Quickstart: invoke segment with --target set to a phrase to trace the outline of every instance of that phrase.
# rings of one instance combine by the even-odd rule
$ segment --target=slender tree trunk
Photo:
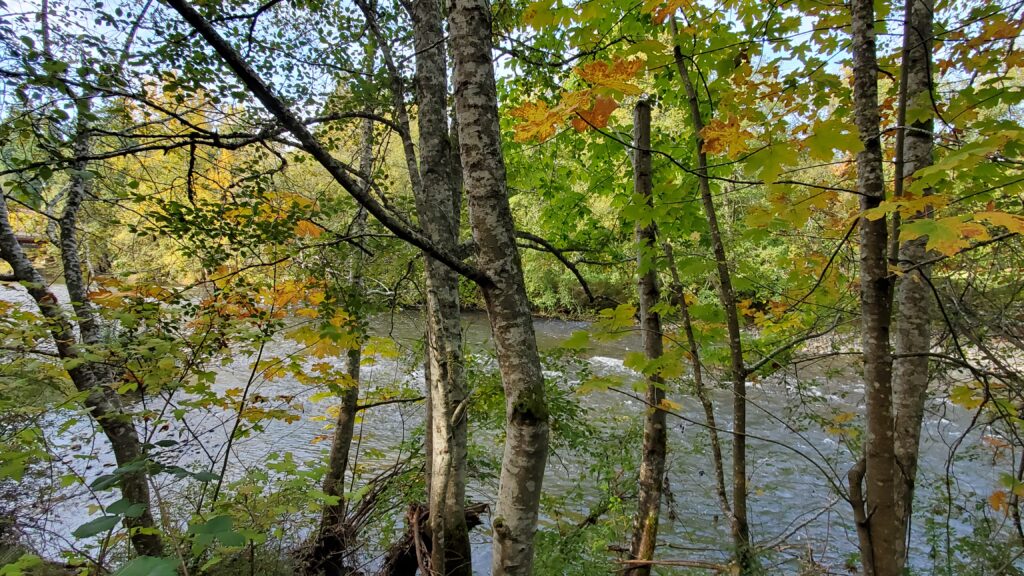
[[[647,406],[645,413],[642,455],[639,476],[639,498],[630,551],[633,560],[652,560],[657,542],[658,526],[664,482],[667,445],[666,412],[660,407],[665,397],[665,383],[661,374],[649,374],[645,399]],[[655,309],[660,299],[655,257],[657,253],[657,229],[653,222],[643,225],[638,222],[636,226],[637,260],[639,274],[638,285],[642,339],[647,361],[659,360],[663,354],[662,330],[660,316]],[[636,106],[634,117],[634,193],[643,199],[649,210],[653,209],[652,188],[652,167],[650,147],[651,109],[649,102],[641,100]],[[632,567],[628,573],[635,576],[648,576],[652,570],[649,564]]]
[[[901,243],[899,249],[899,266],[914,267],[914,271],[902,276],[896,283],[895,353],[892,384],[895,415],[895,454],[897,465],[895,498],[901,533],[906,535],[897,542],[901,546],[897,556],[898,568],[902,570],[906,559],[922,422],[927,389],[929,364],[927,354],[930,350],[930,322],[932,315],[932,297],[928,286],[930,267],[919,265],[926,259],[925,238],[919,238]],[[907,0],[905,18],[902,74],[905,84],[901,89],[900,114],[903,127],[908,106],[917,106],[932,93],[931,70],[933,0]],[[933,134],[933,119],[916,120],[909,128],[902,128],[902,167],[903,191],[916,172],[932,164]],[[930,217],[928,213],[919,213],[910,219]]]
[[[465,496],[467,439],[466,402],[467,394],[464,373],[457,274],[439,261],[426,256],[427,316],[427,355],[431,409],[431,479],[429,495],[431,538],[431,570],[435,575],[471,575],[471,552],[465,516]],[[447,61],[439,0],[415,0],[411,7],[416,55],[416,89],[419,118],[421,193],[416,196],[417,211],[421,225],[429,239],[436,245],[453,251],[458,244],[460,191],[453,174],[447,115]]]
[[[859,512],[866,520],[866,529],[860,532],[862,558],[871,560],[863,566],[865,574],[871,576],[894,576],[900,573],[900,550],[903,537],[895,500],[896,466],[893,435],[892,358],[890,349],[891,285],[887,259],[887,222],[885,218],[872,219],[860,218],[860,269],[863,361],[864,369],[866,416],[864,491],[864,510]],[[851,0],[854,101],[855,122],[864,148],[857,156],[857,185],[862,212],[877,207],[885,197],[877,87],[876,35],[872,0]]]
[[[88,171],[88,161],[76,159],[71,166],[64,210],[59,220],[60,253],[65,281],[83,346],[96,346],[102,342],[103,334],[101,322],[88,298],[88,287],[82,271],[77,231],[78,215],[86,198],[92,195],[92,176]],[[91,391],[86,403],[97,419],[111,444],[118,466],[125,466],[144,457],[142,446],[132,418],[124,413],[119,396],[107,385],[114,381],[114,375],[107,365],[99,362],[92,362],[81,366],[88,375],[82,383],[75,382],[77,389]],[[124,500],[145,505],[144,511],[135,518],[125,517],[124,522],[136,551],[143,555],[158,556],[162,554],[162,543],[153,518],[147,472],[141,471],[123,473],[119,481]],[[78,118],[73,149],[76,158],[85,158],[91,153],[91,143],[88,134],[87,116],[91,115],[90,98],[86,96],[79,100]]]
[[[345,480],[358,410],[362,348],[356,345],[346,353],[346,379],[340,395],[340,403],[323,483],[324,494],[338,498],[337,503],[326,505],[323,510],[319,529],[304,569],[311,574],[326,572],[336,574],[344,574],[350,571],[345,562],[347,553],[351,548],[353,534],[348,533],[346,518],[348,506],[345,496]],[[362,121],[359,171],[372,179],[373,167],[373,122],[368,119]],[[363,287],[362,267],[364,258],[360,250],[354,249],[348,259],[348,280],[352,291],[361,292]],[[367,215],[365,209],[359,207],[350,227],[352,235],[358,235],[366,229]],[[368,56],[367,68],[372,69],[372,56]],[[370,187],[372,180],[367,180],[366,188]]]
[[[746,370],[743,358],[742,340],[735,294],[732,284],[724,241],[719,227],[717,213],[710,187],[707,156],[703,151],[703,139],[701,135],[704,125],[696,92],[684,58],[677,42],[674,48],[675,62],[688,97],[692,126],[695,132],[698,162],[698,183],[702,204],[708,223],[717,270],[719,299],[726,316],[730,357],[730,377],[733,383],[733,408],[732,465],[733,517],[732,528],[736,559],[742,573],[749,574],[757,568],[751,543],[747,510],[746,438]],[[678,38],[675,21],[670,20],[674,37]]]
[[[111,444],[118,467],[138,461],[143,455],[141,444],[131,416],[126,413],[117,394],[108,385],[112,376],[109,370],[94,362],[83,362],[67,370],[76,389],[87,394],[85,404]],[[12,267],[15,277],[24,284],[46,319],[59,356],[64,360],[79,359],[81,351],[72,323],[47,285],[46,281],[24,253],[11,226],[6,201],[0,194],[0,257]],[[95,314],[87,301],[78,264],[75,228],[76,216],[88,187],[88,178],[84,177],[85,162],[76,162],[72,168],[68,204],[61,219],[61,252],[72,250],[73,256],[62,255],[69,292],[76,302],[74,307],[80,319],[79,330],[85,345],[99,344],[100,331]],[[163,551],[161,539],[157,533],[152,513],[147,474],[142,472],[120,474],[119,486],[126,501],[146,505],[139,517],[123,519],[134,549],[140,555],[161,556]],[[82,151],[81,137],[76,144],[76,154]]]
[[[489,316],[506,397],[506,436],[497,504],[493,520],[493,549],[492,572],[495,576],[530,574],[532,569],[533,544],[548,446],[548,412],[544,394],[544,382],[506,188],[506,174],[502,151],[492,53],[491,9],[487,0],[453,0],[450,11],[450,36],[455,66],[454,83],[464,184],[467,193],[477,261],[489,280],[481,284]]]
[[[720,507],[724,515],[729,519],[731,528],[735,531],[734,518],[729,500],[724,474],[724,462],[718,430],[717,420],[714,411],[714,407],[703,379],[703,368],[701,364],[699,347],[695,335],[686,297],[675,260],[672,245],[665,241],[663,248],[667,266],[672,278],[671,290],[682,320],[694,384],[694,391],[702,407],[708,429],[712,460],[715,478],[716,491]]]

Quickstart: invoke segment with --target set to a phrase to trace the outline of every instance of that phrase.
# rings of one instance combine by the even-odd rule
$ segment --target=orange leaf
[[[532,102],[527,102],[511,110],[509,115],[526,121],[517,125],[514,140],[519,143],[534,140],[543,141],[555,134],[557,126],[576,113],[579,109],[589,105],[591,95],[589,90],[570,93],[563,93],[559,104],[551,109],[544,101]]]
[[[708,154],[720,154],[724,153],[730,158],[735,159],[747,150],[746,140],[753,137],[750,132],[742,128],[737,117],[733,116],[724,122],[716,118],[711,120],[701,131],[701,135],[704,141],[702,151]]]
[[[635,78],[637,74],[644,66],[644,59],[628,60],[616,57],[612,62],[596,61],[578,67],[574,70],[582,79],[596,86],[607,88],[630,95],[639,95],[643,90],[628,81]]]
[[[606,127],[613,111],[618,108],[618,103],[612,98],[602,95],[598,95],[595,99],[593,106],[588,110],[579,110],[575,113],[579,116],[572,121],[573,127],[579,132],[585,132],[589,127],[602,128]]]
[[[668,0],[667,3],[662,4],[660,0],[649,0],[645,4],[643,8],[645,12],[652,13],[652,22],[659,25],[664,23],[670,15],[680,8],[689,8],[692,4],[692,0]]]
[[[323,233],[323,229],[314,223],[308,220],[301,220],[295,225],[294,232],[297,236],[304,237],[310,237],[314,238],[318,237]]]
[[[1009,509],[1008,495],[1006,491],[1002,490],[998,490],[990,495],[988,498],[989,505],[995,510],[999,512],[1008,513]]]

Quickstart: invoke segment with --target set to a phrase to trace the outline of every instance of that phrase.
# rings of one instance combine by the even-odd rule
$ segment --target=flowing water
[[[808,422],[806,414],[862,413],[862,397],[851,355],[805,363],[783,375],[750,383],[748,426],[751,531],[758,543],[770,543],[781,563],[773,568],[773,573],[793,573],[796,559],[811,558],[842,569],[842,560],[856,549],[849,505],[838,495],[833,483],[844,481],[853,459],[836,434]],[[661,557],[727,561],[728,527],[717,503],[701,408],[696,399],[680,393],[668,393],[680,405],[679,416],[670,418],[669,482],[673,499],[672,514],[663,513]],[[261,429],[235,441],[229,458],[228,477],[266,461],[269,454],[291,452],[296,461],[321,460],[330,443],[315,440],[324,433],[324,422],[312,417],[323,415],[330,401],[312,402],[312,390],[288,377],[255,383],[250,393],[270,399],[283,397],[297,408],[301,418],[293,423],[270,421]],[[923,435],[918,509],[928,509],[945,492],[948,454],[968,426],[971,415],[948,403],[931,403]],[[396,359],[377,358],[362,370],[363,387],[421,386],[423,374],[412,353],[423,333],[419,312],[401,312],[374,318],[373,333],[393,338],[405,352]],[[383,406],[365,412],[357,431],[364,465],[395,461],[394,447],[422,422],[422,402]],[[95,460],[71,458],[64,463],[88,480],[109,471],[114,463],[102,440],[85,421],[65,431],[56,426],[49,432],[53,445],[72,447],[81,455],[97,455]],[[84,505],[105,497],[80,492],[47,511],[39,511],[38,523],[50,530],[43,547],[54,551],[73,542],[68,533],[91,516]],[[954,498],[975,503],[996,489],[1005,464],[976,458],[965,463],[953,462],[955,482],[950,485]],[[189,429],[203,438],[201,449],[195,442],[179,455],[183,462],[205,462],[206,454],[219,454],[234,420],[229,413],[213,412],[187,416]],[[622,365],[625,354],[642,349],[636,333],[608,342],[596,343],[582,355],[595,376],[612,375],[634,382],[638,376]],[[617,419],[641,419],[644,405],[623,392],[596,391],[579,398],[595,420],[610,425]],[[572,454],[558,454],[549,460],[544,491],[558,495],[592,482],[585,462],[574,461]],[[576,331],[589,329],[585,322],[538,318],[534,322],[541,349],[552,349]],[[243,388],[249,380],[252,358],[238,357],[218,369],[215,389]],[[485,356],[490,347],[491,334],[484,314],[464,314],[465,339],[469,348]],[[474,565],[478,574],[487,574],[490,554],[485,526],[474,530]],[[924,530],[917,526],[914,533],[913,564],[927,572],[932,551]],[[731,397],[723,390],[713,393],[720,430],[731,429]],[[494,502],[495,481],[471,481],[469,499],[479,502]],[[281,340],[268,345],[264,356],[281,356],[295,351],[295,344]],[[0,285],[0,299],[26,302],[24,292]],[[499,457],[501,448],[494,438],[476,439]],[[970,527],[953,518],[950,525],[953,535],[968,533]],[[153,439],[177,438],[177,429],[159,430]],[[981,432],[971,432],[962,445],[978,445]],[[158,480],[166,494],[174,494],[173,481]],[[580,519],[588,514],[588,501],[576,504]],[[549,375],[571,382],[572,374],[556,374],[550,366]],[[729,435],[721,434],[728,461]]]

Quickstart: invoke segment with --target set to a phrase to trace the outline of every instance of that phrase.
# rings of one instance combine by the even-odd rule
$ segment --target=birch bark
[[[442,263],[428,256],[425,260],[427,296],[427,355],[431,409],[431,479],[429,490],[431,538],[431,570],[436,574],[467,576],[471,574],[471,551],[465,517],[465,496],[467,441],[466,403],[467,395],[463,361],[458,275]],[[453,174],[451,145],[447,111],[447,60],[439,0],[415,0],[411,7],[416,55],[416,89],[418,113],[421,190],[415,199],[421,226],[432,243],[452,251],[457,247],[460,221],[458,211],[461,192]]]
[[[533,545],[548,445],[548,412],[544,396],[544,384],[529,303],[526,293],[506,187],[506,174],[502,151],[492,53],[491,9],[487,0],[452,0],[449,14],[450,38],[455,66],[454,83],[461,158],[478,265],[491,281],[481,284],[489,316],[506,397],[506,436],[497,504],[493,520],[493,549],[492,572],[495,576],[530,574],[532,569]]]
[[[913,268],[912,272],[902,275],[896,283],[895,351],[896,355],[893,366],[893,398],[895,414],[896,504],[902,537],[898,542],[901,546],[897,556],[898,567],[902,569],[906,556],[906,547],[913,505],[914,488],[918,464],[920,438],[929,376],[930,328],[933,306],[929,285],[931,268],[920,264],[926,259],[925,238],[920,238],[900,243],[898,264],[904,269]],[[921,107],[923,102],[929,102],[932,88],[930,64],[933,44],[932,24],[934,9],[933,0],[906,0],[902,73],[905,84],[901,92],[900,113],[904,125],[908,107]],[[902,190],[906,189],[916,172],[932,164],[933,144],[933,120],[929,113],[927,119],[919,119],[902,129]],[[911,216],[910,220],[931,217],[927,212]],[[924,194],[932,194],[929,188]]]

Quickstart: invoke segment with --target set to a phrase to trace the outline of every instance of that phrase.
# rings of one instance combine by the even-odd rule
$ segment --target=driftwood
[[[407,525],[406,534],[389,548],[377,576],[411,576],[417,573],[430,574],[428,565],[431,551],[431,535],[429,527],[429,513],[425,505],[412,503],[406,513]],[[487,509],[487,504],[473,504],[466,507],[466,518],[467,528],[471,529],[483,523],[480,517]]]

